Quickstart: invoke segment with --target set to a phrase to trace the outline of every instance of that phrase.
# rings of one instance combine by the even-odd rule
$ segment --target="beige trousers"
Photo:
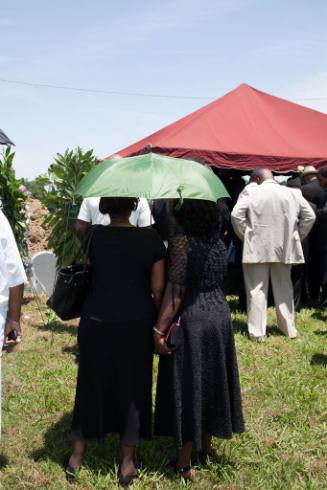
[[[277,324],[279,329],[286,335],[292,337],[296,337],[297,333],[294,320],[294,311],[293,288],[291,280],[291,265],[280,263],[261,263],[251,264],[247,263],[243,265],[245,285],[247,297],[248,331],[250,336],[259,337],[266,335],[267,317],[267,303],[269,280],[270,276],[277,316]]]

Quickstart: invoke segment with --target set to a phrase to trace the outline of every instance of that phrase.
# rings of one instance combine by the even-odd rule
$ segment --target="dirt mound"
[[[27,239],[29,253],[32,257],[37,252],[43,251],[48,249],[48,240],[50,233],[49,229],[44,223],[43,217],[47,215],[48,211],[46,207],[37,199],[29,198],[27,202],[27,208],[29,216]]]

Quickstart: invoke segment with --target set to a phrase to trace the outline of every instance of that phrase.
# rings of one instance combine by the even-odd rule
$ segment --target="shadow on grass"
[[[248,328],[246,320],[244,320],[237,318],[238,319],[233,319],[233,329],[234,333],[240,333],[244,336],[248,336]],[[273,336],[278,336],[285,337],[285,336],[276,326],[270,327],[272,326],[268,326],[267,329],[267,335],[268,337]]]
[[[62,348],[62,352],[65,354],[69,354],[73,355],[75,363],[77,364],[79,363],[80,355],[78,347],[78,345],[76,344],[72,346],[66,346]]]
[[[319,353],[313,354],[310,365],[320,365],[324,367],[327,367],[327,355]]]
[[[248,334],[247,322],[244,320],[240,319],[236,318],[238,319],[233,319],[233,321],[232,321],[234,333],[240,333],[245,336]]]
[[[37,326],[38,330],[44,331],[48,331],[56,333],[68,333],[72,335],[77,335],[77,328],[75,325],[69,324],[64,323],[59,320],[51,320],[53,321],[45,322],[44,324]]]
[[[31,454],[32,458],[36,461],[49,459],[61,465],[63,465],[71,447],[71,444],[68,435],[70,429],[71,419],[72,418],[70,413],[66,413],[52,426],[48,430],[44,436],[44,444],[42,448],[38,449]]]
[[[66,346],[62,348],[62,352],[67,354],[71,354],[76,355],[78,352],[78,347],[76,343],[75,345],[71,346]]]
[[[37,462],[51,460],[63,468],[63,472],[72,449],[72,439],[69,434],[72,415],[71,413],[65,413],[44,435],[44,446],[31,453],[31,457]],[[156,437],[150,441],[142,441],[137,450],[137,458],[138,464],[142,470],[149,474],[157,473],[164,474],[166,478],[176,478],[175,474],[167,469],[168,463],[176,457],[176,453],[170,438]],[[88,441],[84,462],[84,466],[96,474],[100,473],[105,474],[113,473],[119,468],[120,444],[118,436],[114,435],[109,435],[103,443],[94,441]],[[235,471],[235,463],[222,455],[218,464],[215,464],[213,468],[216,475],[222,475],[228,472]]]
[[[36,461],[51,460],[64,468],[71,453],[72,447],[72,438],[70,435],[70,426],[72,417],[72,413],[66,413],[44,434],[44,446],[31,453],[31,457]],[[85,454],[84,466],[88,468],[95,473],[101,472],[106,473],[112,472],[119,465],[120,445],[118,436],[109,435],[104,442],[88,441],[86,455]],[[151,441],[142,441],[137,452],[138,462],[146,472],[160,472],[165,473],[165,467],[175,454],[170,440],[162,438],[156,438]]]
[[[2,454],[0,454],[0,470],[4,469],[9,464],[9,460],[8,460],[7,456],[6,456]]]
[[[267,333],[268,337],[271,336],[275,336],[288,337],[280,331],[277,326],[268,326],[267,329]]]
[[[318,330],[314,331],[314,334],[321,336],[327,336],[327,330]]]
[[[312,313],[312,317],[318,320],[323,321],[327,321],[327,311],[320,310],[316,310]]]

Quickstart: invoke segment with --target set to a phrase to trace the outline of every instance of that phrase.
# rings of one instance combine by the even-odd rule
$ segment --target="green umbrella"
[[[143,197],[149,199],[173,198],[188,199],[201,199],[215,202],[220,198],[229,196],[223,184],[210,168],[193,161],[165,156],[153,153],[149,153],[142,155],[125,158],[119,158],[104,161],[92,169],[81,181],[77,188],[76,193],[84,197]]]

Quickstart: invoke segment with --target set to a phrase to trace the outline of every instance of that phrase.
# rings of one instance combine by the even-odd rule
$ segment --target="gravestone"
[[[38,253],[32,257],[31,262],[32,275],[31,279],[35,290],[37,294],[43,292],[49,297],[52,293],[55,281],[57,268],[56,270],[57,259],[55,255],[51,252],[47,251],[43,251]]]

